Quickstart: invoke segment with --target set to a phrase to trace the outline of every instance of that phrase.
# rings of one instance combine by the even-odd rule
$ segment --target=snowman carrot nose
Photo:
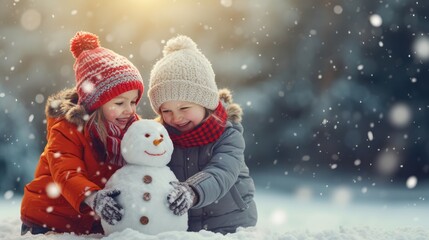
[[[153,142],[154,145],[157,146],[163,141],[163,138],[158,138],[160,139],[155,139]]]

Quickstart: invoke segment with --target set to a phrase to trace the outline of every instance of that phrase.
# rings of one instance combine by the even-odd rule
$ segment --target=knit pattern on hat
[[[160,114],[160,107],[164,102],[171,101],[186,101],[198,104],[208,109],[213,110],[217,107],[219,101],[218,90],[215,80],[215,75],[210,62],[200,51],[193,40],[186,36],[179,36],[169,40],[163,50],[163,57],[154,66],[151,72],[150,79],[150,87],[148,93],[151,105],[154,111]]]
[[[70,40],[70,49],[76,60],[73,67],[75,71],[77,92],[79,97],[79,103],[90,113],[117,96],[131,90],[139,90],[138,102],[140,99],[144,89],[142,78],[137,68],[126,58],[106,48],[100,47],[98,37],[94,34],[86,32],[79,32]]]

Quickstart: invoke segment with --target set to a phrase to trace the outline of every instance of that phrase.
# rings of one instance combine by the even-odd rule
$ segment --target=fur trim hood
[[[228,116],[228,120],[232,122],[233,123],[240,123],[242,119],[243,112],[241,107],[237,104],[232,102],[234,101],[233,100],[232,95],[230,90],[225,88],[226,89],[220,89],[219,92],[219,96],[220,100],[224,102],[226,104],[225,108]]]
[[[78,97],[77,92],[75,88],[71,88],[69,89],[65,89],[55,94],[50,96],[47,101],[45,108],[45,113],[48,118],[65,118],[69,122],[74,124],[78,126],[83,126],[85,123],[85,119],[87,119],[88,115],[83,106],[78,104]]]

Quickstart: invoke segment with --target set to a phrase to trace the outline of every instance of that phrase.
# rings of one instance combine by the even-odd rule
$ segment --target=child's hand
[[[174,181],[169,183],[175,188],[169,193],[167,197],[168,203],[171,205],[169,206],[170,210],[172,210],[175,215],[179,215],[180,216],[186,213],[195,203],[197,198],[195,193],[193,189],[185,182],[181,182]]]
[[[121,192],[117,189],[111,189],[107,190],[101,190],[96,193],[93,205],[93,210],[102,218],[111,225],[115,225],[119,221],[122,219],[123,213],[124,211],[122,207],[115,199]]]

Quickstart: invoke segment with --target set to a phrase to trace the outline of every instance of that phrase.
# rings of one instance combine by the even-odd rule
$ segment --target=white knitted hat
[[[179,36],[168,40],[163,51],[163,57],[154,66],[151,72],[148,94],[151,105],[154,111],[160,114],[160,106],[165,102],[174,100],[177,101],[186,101],[198,104],[208,109],[213,110],[217,107],[219,101],[218,90],[215,80],[215,75],[211,65],[207,58],[202,54],[193,40],[186,36]]]

